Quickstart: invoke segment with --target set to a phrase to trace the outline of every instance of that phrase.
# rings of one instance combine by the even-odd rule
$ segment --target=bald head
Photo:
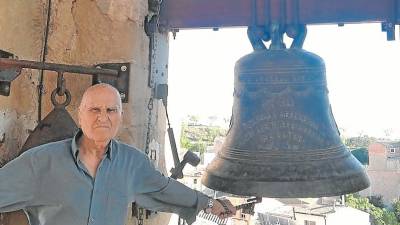
[[[122,104],[120,95],[117,89],[110,85],[105,83],[99,83],[101,84],[96,84],[92,86],[87,89],[86,90],[83,95],[81,101],[79,108],[79,110],[83,109],[87,102],[92,100],[93,96],[102,95],[110,95],[115,97],[115,100],[120,111],[121,109],[122,111]]]
[[[83,95],[80,106],[79,105],[78,120],[85,138],[98,142],[103,142],[105,143],[115,137],[122,120],[122,105],[119,92],[113,87],[107,84],[97,84],[88,88]]]

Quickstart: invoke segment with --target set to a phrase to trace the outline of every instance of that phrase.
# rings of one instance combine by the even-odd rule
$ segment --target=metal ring
[[[64,102],[62,103],[58,103],[56,99],[56,95],[58,91],[58,88],[57,88],[53,90],[51,94],[51,101],[55,108],[56,107],[66,107],[71,101],[71,94],[69,90],[67,89],[65,89],[65,93],[64,93],[66,97]]]

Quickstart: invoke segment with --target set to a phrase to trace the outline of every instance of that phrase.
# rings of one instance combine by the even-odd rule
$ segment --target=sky
[[[335,25],[316,25],[308,26],[308,32],[303,48],[322,57],[325,61],[330,101],[335,119],[343,135],[348,137],[353,136],[366,135],[383,138],[400,139],[400,42],[399,33],[396,29],[396,41],[386,41],[386,33],[381,32],[380,24],[353,24],[342,27]],[[181,30],[176,35],[176,40],[170,37],[168,81],[169,85],[168,108],[172,125],[177,128],[187,115],[196,115],[202,117],[217,116],[221,118],[230,118],[233,101],[233,73],[235,62],[241,57],[253,51],[247,37],[245,28],[226,28],[215,31],[210,29],[196,30]],[[285,45],[289,46],[291,40],[287,40]]]

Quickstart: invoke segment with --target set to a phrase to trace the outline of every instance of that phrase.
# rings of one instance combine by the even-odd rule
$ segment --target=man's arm
[[[205,209],[208,204],[209,197],[200,192],[193,190],[177,181],[173,179],[164,176],[154,168],[148,159],[146,157],[137,172],[136,180],[138,189],[135,196],[137,204],[145,208],[157,211],[170,212],[178,214],[190,224],[194,222],[199,211]],[[216,202],[211,212],[214,214],[221,216],[229,216],[232,214],[221,215],[225,210],[219,202]],[[235,211],[234,207],[228,201],[227,204],[232,211]]]
[[[198,212],[207,206],[208,198],[207,196],[180,183],[173,179],[164,176],[158,171],[157,171],[145,155],[141,161],[141,165],[136,170],[134,182],[135,182],[134,186],[136,187],[135,201],[139,206],[156,211],[169,212],[175,213],[179,215],[183,218],[190,224],[194,222]]]
[[[8,212],[26,208],[32,204],[37,190],[37,182],[34,165],[33,164],[32,154],[28,151],[23,154],[15,159],[6,164],[4,167],[0,168],[0,212]]]

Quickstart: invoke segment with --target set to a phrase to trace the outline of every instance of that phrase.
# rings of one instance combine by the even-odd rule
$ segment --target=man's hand
[[[236,214],[236,208],[232,205],[230,201],[226,199],[215,199],[214,202],[211,212],[212,214],[217,215],[220,219],[224,219],[228,217],[231,217]]]

